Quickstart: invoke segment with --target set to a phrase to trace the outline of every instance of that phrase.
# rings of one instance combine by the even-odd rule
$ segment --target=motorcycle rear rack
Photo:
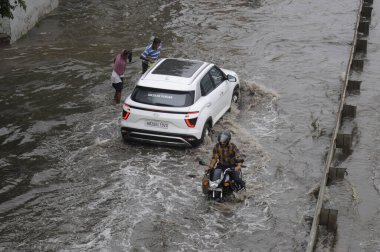
[[[221,188],[217,188],[213,189],[209,188],[208,187],[209,191],[217,191],[221,192],[224,190]]]

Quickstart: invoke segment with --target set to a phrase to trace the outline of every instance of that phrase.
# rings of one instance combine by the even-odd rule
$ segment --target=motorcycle
[[[202,192],[210,199],[222,201],[222,200],[239,191],[238,185],[237,185],[230,175],[230,171],[234,170],[235,165],[227,167],[216,166],[211,176],[210,173],[206,172],[202,180]],[[234,164],[243,163],[244,159],[236,159]],[[207,166],[207,164],[201,160],[199,163],[200,165]],[[242,173],[240,169],[239,177],[242,179]],[[242,165],[241,167],[246,167]]]

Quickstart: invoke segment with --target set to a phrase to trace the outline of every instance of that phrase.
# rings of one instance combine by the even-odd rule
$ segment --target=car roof
[[[141,77],[137,85],[142,86],[165,89],[176,90],[193,90],[195,85],[194,81],[199,75],[205,69],[212,64],[202,61],[196,60],[183,59],[175,58],[162,58],[150,69]]]
[[[157,74],[173,76],[189,78],[193,76],[193,75],[203,64],[203,62],[199,61],[182,60],[178,59],[169,58],[162,61],[156,68],[152,70],[151,74]]]

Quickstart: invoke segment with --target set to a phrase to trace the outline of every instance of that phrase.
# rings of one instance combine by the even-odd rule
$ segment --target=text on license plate
[[[168,122],[162,121],[152,120],[148,120],[150,121],[146,121],[146,125],[150,127],[155,127],[167,129],[168,127]]]

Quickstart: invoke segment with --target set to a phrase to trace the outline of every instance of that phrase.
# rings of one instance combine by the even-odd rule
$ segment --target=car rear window
[[[159,106],[176,107],[186,107],[192,105],[194,101],[194,91],[178,91],[159,89],[144,87],[137,86],[132,94],[131,99],[137,102],[146,104]]]
[[[166,59],[151,73],[154,74],[169,75],[174,76],[190,78],[203,64],[203,62],[191,61],[182,60],[174,59]]]

